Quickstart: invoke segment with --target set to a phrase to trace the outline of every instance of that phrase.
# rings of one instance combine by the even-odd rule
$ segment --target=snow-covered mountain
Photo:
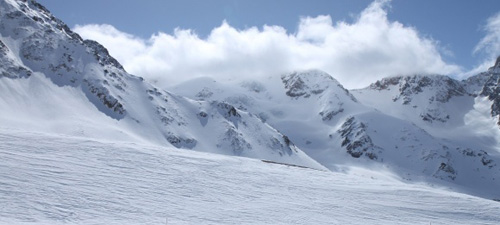
[[[469,192],[491,197],[498,194],[500,168],[497,166],[498,156],[495,150],[495,140],[488,144],[483,142],[484,136],[474,136],[470,133],[468,139],[451,139],[445,130],[452,129],[458,131],[464,128],[464,118],[474,103],[474,95],[469,94],[462,82],[443,76],[417,76],[390,78],[378,82],[365,89],[349,91],[328,74],[315,70],[309,71],[298,71],[278,76],[271,76],[262,81],[234,80],[229,81],[200,78],[174,87],[172,91],[194,99],[229,102],[238,108],[259,116],[264,121],[279,130],[287,136],[310,156],[331,170],[335,170],[341,165],[351,164],[372,166],[381,164],[408,180],[444,181],[459,186]]]
[[[228,102],[238,108],[257,116],[264,122],[269,124],[289,137],[298,146],[317,161],[330,168],[334,168],[337,163],[344,161],[344,159],[338,159],[337,146],[332,140],[331,133],[335,133],[336,125],[351,115],[345,112],[369,111],[370,109],[358,103],[356,99],[347,90],[328,74],[315,70],[294,72],[280,76],[271,76],[261,80],[249,80],[217,81],[210,78],[201,78],[193,80],[172,88],[173,92],[199,100]]]
[[[30,129],[35,129],[38,120],[43,124],[38,128],[60,133],[82,135],[98,138],[139,139],[153,143],[181,148],[257,158],[318,168],[323,168],[293,144],[290,139],[261,121],[257,116],[241,111],[222,101],[197,101],[175,95],[157,88],[138,77],[128,74],[103,46],[96,42],[82,39],[61,21],[55,18],[41,5],[33,1],[21,1],[7,0],[0,2],[0,39],[2,48],[0,58],[1,65],[0,98],[2,124],[7,125],[19,126],[18,120]]]
[[[461,81],[439,75],[425,75],[403,76],[386,78],[376,82],[366,88],[352,91],[353,95],[365,105],[372,107],[386,114],[411,122],[436,137],[450,140],[470,148],[482,148],[493,153],[499,153],[498,143],[500,127],[496,125],[498,118],[495,94],[497,90],[498,64],[485,72]]]
[[[407,180],[419,180],[451,186],[459,190],[484,197],[500,199],[500,152],[499,148],[500,136],[499,122],[500,106],[499,90],[500,60],[486,72],[461,82],[441,75],[417,75],[386,78],[360,90],[347,90],[329,74],[316,70],[298,71],[251,80],[236,77],[229,80],[204,77],[191,80],[166,90],[162,87],[156,87],[140,77],[129,74],[107,51],[105,47],[94,41],[82,39],[36,1],[2,0],[0,7],[0,127],[13,128],[102,140],[135,142],[229,155],[234,155],[337,171],[348,165],[355,165],[390,170]]]
[[[417,149],[421,152],[413,156],[408,152],[408,157],[415,159],[419,157],[425,161],[432,161],[433,166],[421,170],[424,174],[429,172],[429,168],[440,168],[430,175],[444,179],[450,179],[454,182],[467,186],[475,182],[480,185],[472,186],[496,187],[490,191],[495,194],[500,184],[498,180],[499,172],[499,152],[500,130],[496,123],[498,117],[495,102],[498,72],[498,59],[497,64],[486,72],[472,77],[463,81],[458,81],[445,76],[437,75],[425,75],[403,76],[386,78],[376,82],[366,88],[352,91],[353,95],[363,104],[372,107],[385,114],[412,123],[413,127],[419,127],[412,131],[395,129],[386,131],[395,136],[401,136],[401,140],[396,142],[396,149],[412,150]],[[378,127],[385,127],[392,126],[393,122],[389,122]],[[408,160],[404,160],[406,168],[418,166],[409,166]],[[391,140],[385,136],[384,141]],[[380,128],[376,128],[376,132],[380,132]],[[410,134],[406,138],[404,133]],[[387,145],[386,150],[392,148]]]

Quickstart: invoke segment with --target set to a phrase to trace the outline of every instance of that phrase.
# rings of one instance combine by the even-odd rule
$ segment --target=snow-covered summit
[[[372,84],[366,88],[351,91],[363,104],[373,107],[385,113],[401,119],[408,120],[419,125],[426,127],[454,127],[463,124],[463,116],[472,106],[473,100],[464,83],[453,79],[447,76],[437,75],[414,75],[410,76],[402,76],[385,78]]]
[[[495,66],[490,67],[488,70],[488,72],[497,74],[500,73],[500,56],[498,57],[497,57],[496,61],[494,65]]]
[[[457,96],[462,96],[467,95],[467,92],[463,86],[462,83],[447,76],[439,75],[415,75],[411,76],[401,76],[385,78],[370,85],[368,88],[376,90],[386,90],[397,89],[396,94],[392,100],[395,102],[397,101],[405,105],[411,103],[415,95],[423,94],[431,92],[432,96],[429,96],[429,102],[437,101],[443,103],[447,102],[451,98]]]
[[[285,85],[286,95],[293,98],[300,98],[298,97],[308,98],[312,95],[317,95],[321,94],[326,91],[344,93],[353,101],[356,102],[357,100],[350,94],[348,90],[343,87],[339,82],[330,75],[325,72],[318,70],[308,70],[304,71],[297,71],[282,75],[281,79],[284,85]]]

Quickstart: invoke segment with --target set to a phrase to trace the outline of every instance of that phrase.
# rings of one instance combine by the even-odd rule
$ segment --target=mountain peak
[[[102,65],[110,65],[122,70],[124,70],[123,66],[113,57],[110,55],[108,51],[104,46],[97,42],[92,40],[84,40],[83,43],[89,48],[90,48],[95,57],[99,62]]]
[[[10,13],[13,15],[22,15],[15,11],[23,12],[28,17],[35,22],[40,23],[40,25],[46,24],[50,24],[59,30],[63,32],[68,36],[75,40],[82,42],[83,40],[79,35],[71,30],[64,22],[57,18],[53,16],[49,10],[39,3],[34,0],[10,0],[9,2],[14,8],[18,9]]]
[[[395,101],[402,97],[403,101],[403,104],[409,104],[413,96],[423,92],[429,92],[427,90],[435,92],[435,100],[442,102],[446,102],[452,97],[465,95],[468,93],[460,82],[444,75],[413,75],[411,76],[400,76],[385,78],[370,85],[367,89],[380,90],[389,90],[393,87],[398,89],[399,94],[393,99]]]
[[[492,67],[490,67],[488,71],[494,73],[500,73],[500,56],[498,56],[495,63]]]
[[[298,98],[302,97],[307,98],[314,95],[319,95],[327,90],[340,89],[340,93],[345,93],[352,101],[357,102],[357,100],[351,95],[349,91],[345,88],[334,78],[329,74],[323,71],[312,69],[314,70],[295,71],[281,76],[281,80],[285,86],[286,91],[286,95],[287,95],[293,98]]]

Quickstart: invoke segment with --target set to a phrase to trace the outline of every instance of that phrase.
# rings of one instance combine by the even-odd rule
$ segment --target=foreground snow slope
[[[0,224],[166,224],[261,224],[463,224],[500,224],[500,203],[493,201],[421,185],[401,183],[388,174],[375,173],[350,167],[343,173],[337,173],[265,163],[258,160],[187,151],[126,143],[106,143],[88,139],[25,132],[0,128]]]

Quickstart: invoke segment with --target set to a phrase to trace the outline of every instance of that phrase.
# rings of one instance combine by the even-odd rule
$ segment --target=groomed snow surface
[[[353,167],[345,168],[339,172],[331,172],[266,163],[259,160],[239,157],[234,157],[121,142],[114,143],[59,135],[52,135],[0,128],[0,224],[500,224],[500,203],[421,184],[409,184],[401,182],[388,173],[376,173]]]

